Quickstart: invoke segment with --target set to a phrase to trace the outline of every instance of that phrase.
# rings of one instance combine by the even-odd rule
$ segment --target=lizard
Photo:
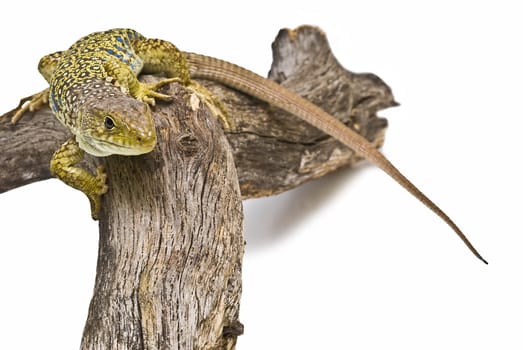
[[[95,175],[75,165],[83,158],[85,152],[95,156],[106,156],[111,154],[136,155],[151,152],[156,143],[156,135],[149,105],[154,105],[156,99],[169,101],[170,97],[157,91],[164,85],[175,82],[180,83],[196,93],[222,120],[224,127],[228,125],[226,114],[220,116],[222,109],[220,105],[204,87],[196,83],[193,79],[206,79],[218,82],[258,99],[292,114],[341,142],[363,158],[377,166],[443,220],[458,236],[473,254],[483,262],[488,264],[453,220],[405,176],[378,150],[365,138],[317,106],[275,82],[237,65],[217,58],[181,51],[169,41],[147,38],[132,29],[113,29],[105,31],[92,33],[78,40],[67,50],[44,56],[39,63],[39,71],[49,83],[49,88],[22,100],[11,120],[14,124],[28,111],[34,111],[48,104],[55,115],[74,134],[53,155],[50,164],[51,172],[67,184],[85,193],[90,200],[92,216],[96,220],[100,205],[100,196],[107,192],[106,177],[102,167],[98,167]],[[152,85],[137,81],[140,73],[162,73],[168,77]],[[111,100],[124,98],[130,100],[125,110],[111,108]]]

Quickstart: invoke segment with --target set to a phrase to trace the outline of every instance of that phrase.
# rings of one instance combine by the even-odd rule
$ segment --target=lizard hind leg
[[[191,91],[196,94],[205,105],[209,108],[212,113],[220,122],[225,131],[232,131],[234,127],[233,119],[229,117],[225,107],[219,99],[211,92],[204,86],[195,81],[193,81],[186,87]]]
[[[190,73],[189,66],[184,54],[171,42],[159,39],[149,39],[143,38],[133,42],[132,46],[135,53],[143,62],[141,73],[162,73],[182,84],[197,95],[218,119],[221,123],[225,130],[232,130],[232,121],[227,115],[225,108],[219,100],[208,90],[202,85],[190,79]],[[170,79],[159,81],[160,84]]]
[[[165,74],[169,77],[178,79],[180,83],[196,94],[205,104],[218,119],[221,123],[225,130],[232,130],[232,122],[221,102],[208,90],[202,85],[190,79],[190,73],[189,66],[184,54],[171,42],[159,39],[144,39],[133,42],[133,48],[137,56],[141,58],[143,62],[143,67],[141,73],[161,73]]]
[[[135,53],[143,62],[143,66],[141,72],[147,74],[163,73],[167,75],[168,78],[175,78],[179,79],[180,83],[187,86],[191,81],[188,63],[186,62],[184,54],[173,44],[167,41],[159,39],[144,39],[134,41],[132,44],[133,49]]]
[[[134,98],[154,106],[156,102],[155,99],[167,101],[172,100],[171,96],[157,92],[157,90],[163,86],[173,82],[180,82],[180,79],[176,77],[162,80],[156,83],[144,83],[140,82],[135,74],[129,66],[118,60],[112,60],[104,62],[104,70],[106,71],[107,75],[115,79],[117,85],[121,87],[126,92],[130,94]]]
[[[101,201],[100,196],[107,192],[106,176],[101,165],[96,170],[96,176],[86,170],[75,165],[82,160],[84,156],[84,151],[79,147],[78,143],[73,136],[62,145],[54,154],[50,163],[50,169],[52,174],[68,185],[83,192],[89,198],[92,218],[97,220],[101,205]]]

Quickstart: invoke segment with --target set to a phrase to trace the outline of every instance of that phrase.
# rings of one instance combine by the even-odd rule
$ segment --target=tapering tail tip
[[[469,248],[474,255],[485,264],[488,265],[488,263],[475,248],[471,245],[469,241],[468,240],[466,241]]]
[[[487,261],[480,255],[476,256],[484,263],[487,265],[488,265],[488,261]]]

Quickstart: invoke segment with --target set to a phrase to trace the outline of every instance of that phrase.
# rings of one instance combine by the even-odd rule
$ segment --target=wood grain
[[[135,157],[112,156],[104,158],[86,157],[84,164],[89,170],[102,163],[106,168],[110,190],[103,198],[103,207],[100,216],[100,239],[96,283],[82,342],[82,349],[232,349],[244,328],[239,321],[239,303],[241,292],[241,264],[244,246],[241,199],[276,194],[360,160],[351,150],[293,116],[243,94],[210,81],[200,81],[222,101],[234,125],[224,132],[204,104],[195,102],[189,91],[174,83],[164,91],[173,96],[173,103],[159,103],[154,109],[159,144],[152,153]],[[274,59],[269,77],[315,103],[362,134],[377,147],[382,145],[387,121],[377,116],[379,110],[396,105],[389,87],[374,74],[356,74],[344,69],[333,56],[323,32],[313,27],[306,26],[293,30],[281,30],[273,44]],[[16,125],[10,125],[9,112],[0,118],[0,192],[49,178],[49,161],[53,152],[69,137],[68,132],[46,107],[32,115],[27,115]],[[159,77],[143,76],[150,82]]]

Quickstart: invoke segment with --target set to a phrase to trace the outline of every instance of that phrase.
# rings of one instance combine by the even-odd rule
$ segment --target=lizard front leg
[[[11,119],[12,124],[16,124],[21,119],[26,112],[33,112],[40,109],[49,103],[49,87],[47,89],[28,97],[22,99],[19,104],[14,114]],[[39,61],[38,70],[46,80],[46,81],[50,83],[54,72],[60,61],[63,55],[63,51],[59,51],[45,56]]]
[[[20,100],[20,102],[15,111],[11,119],[11,123],[15,124],[23,117],[26,112],[33,112],[38,110],[48,104],[49,88],[44,90],[31,96],[26,97]]]
[[[54,154],[50,163],[50,169],[52,174],[68,185],[85,193],[90,201],[92,219],[97,220],[99,211],[101,207],[101,203],[100,196],[107,192],[106,177],[102,166],[97,167],[95,176],[81,167],[74,166],[84,158],[84,152],[79,146],[74,136],[73,136],[60,147]]]

